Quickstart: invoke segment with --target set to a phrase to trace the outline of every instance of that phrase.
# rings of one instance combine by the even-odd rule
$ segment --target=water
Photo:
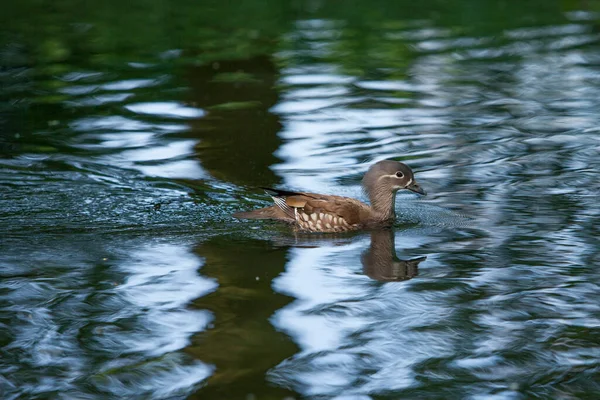
[[[323,3],[248,2],[246,7],[182,2],[176,9],[160,3],[133,9],[109,2],[92,10],[65,1],[43,11],[29,1],[7,7],[0,38],[0,340],[0,398],[260,399],[323,398],[350,399],[449,398],[463,399],[598,398],[600,360],[599,249],[600,133],[600,3],[501,2],[354,2],[343,8]],[[337,236],[296,234],[275,222],[234,220],[229,214],[269,204],[259,185],[363,197],[359,180],[371,163],[388,157],[410,164],[429,196],[399,193],[397,206],[400,219],[392,231],[357,233]]]

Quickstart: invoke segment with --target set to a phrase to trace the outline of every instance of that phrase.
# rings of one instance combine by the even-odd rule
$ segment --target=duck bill
[[[422,195],[426,195],[427,194],[425,190],[416,182],[414,182],[409,185],[405,188],[411,191]]]

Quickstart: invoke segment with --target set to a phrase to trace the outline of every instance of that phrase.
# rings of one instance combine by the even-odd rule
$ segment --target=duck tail
[[[242,212],[235,212],[232,216],[239,219],[276,219],[285,218],[284,213],[276,206],[267,207],[250,211]]]

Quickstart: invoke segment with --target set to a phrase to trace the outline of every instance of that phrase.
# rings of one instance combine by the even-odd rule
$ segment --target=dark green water
[[[600,176],[600,2],[596,1],[248,1],[238,4],[214,1],[54,2],[25,0],[2,6],[0,33],[0,399],[597,399],[600,395]],[[273,186],[361,197],[360,178],[373,161],[391,157],[409,163],[429,195],[423,198],[400,192],[397,207],[401,218],[393,232],[364,232],[344,236],[298,235],[275,223],[232,220],[230,213],[270,203],[257,186]]]

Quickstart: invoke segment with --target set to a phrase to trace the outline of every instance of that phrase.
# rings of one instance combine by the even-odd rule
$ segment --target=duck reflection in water
[[[401,260],[397,258],[395,248],[395,239],[394,232],[390,229],[383,229],[371,231],[371,241],[370,246],[362,255],[361,259],[364,273],[372,279],[384,282],[394,282],[408,280],[413,278],[418,275],[418,266],[421,262],[427,260],[426,256],[405,260]]]
[[[396,254],[394,229],[390,228],[383,228],[370,231],[370,244],[368,248],[362,252],[360,259],[363,267],[363,273],[371,279],[383,282],[398,282],[411,279],[418,275],[418,268],[419,264],[428,258],[425,256],[404,260],[399,259]],[[295,232],[295,236],[287,236],[274,239],[274,242],[279,246],[302,248],[312,248],[324,246],[344,246],[348,245],[353,241],[352,237],[336,235],[330,236],[315,236],[309,233],[303,232]]]

